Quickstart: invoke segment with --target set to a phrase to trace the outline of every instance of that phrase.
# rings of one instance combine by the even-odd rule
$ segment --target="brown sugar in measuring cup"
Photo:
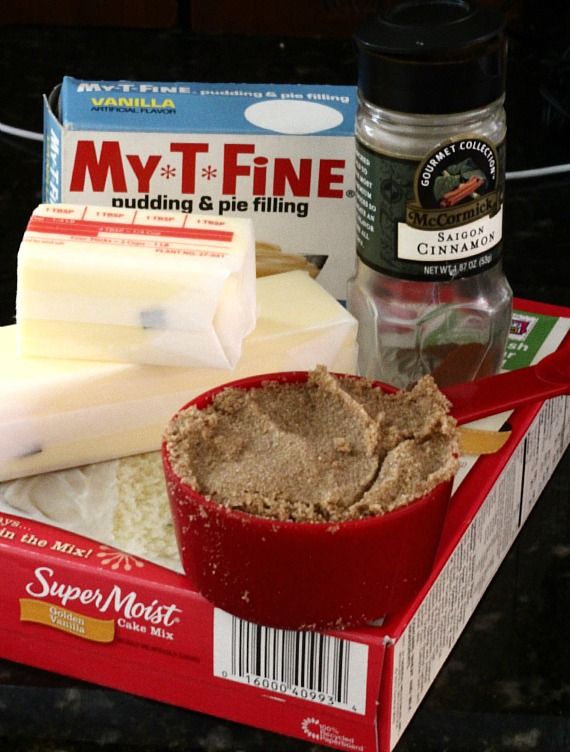
[[[244,619],[281,628],[304,629],[342,628],[369,622],[401,607],[413,597],[428,577],[437,548],[450,495],[456,459],[455,437],[449,436],[448,467],[442,474],[433,473],[433,486],[419,485],[418,497],[379,509],[366,502],[366,494],[374,493],[375,479],[349,504],[340,503],[336,511],[322,501],[318,514],[305,518],[294,505],[289,515],[280,513],[281,519],[248,511],[247,503],[240,506],[238,497],[248,487],[246,482],[228,504],[200,490],[203,481],[181,473],[171,422],[162,450],[167,484],[184,569],[192,582],[213,604]],[[306,385],[311,376],[304,372],[260,376],[226,385],[226,389],[254,391]],[[207,433],[209,421],[218,421],[209,410],[218,398],[225,399],[223,386],[206,393],[182,409],[174,419],[174,425],[188,411],[207,416],[202,426]],[[389,462],[383,482],[396,500],[393,484],[404,480],[413,469],[406,452],[412,439],[404,439],[395,450],[403,453],[403,466],[394,474]],[[354,402],[362,380],[355,379],[337,398]],[[350,483],[341,487],[343,495],[349,493]],[[328,465],[324,480],[331,481]],[[347,452],[337,443],[341,456]],[[290,474],[295,475],[296,467],[292,464]]]

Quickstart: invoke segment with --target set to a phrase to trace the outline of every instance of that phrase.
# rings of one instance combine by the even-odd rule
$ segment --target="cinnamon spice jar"
[[[504,188],[506,119],[504,110],[506,47],[502,15],[493,8],[478,6],[474,0],[402,0],[381,11],[356,36],[359,59],[359,104],[356,122],[357,259],[355,272],[348,285],[347,306],[359,321],[360,374],[404,388],[426,373],[432,373],[441,386],[495,373],[501,366],[511,321],[512,293],[502,268],[502,219]]]

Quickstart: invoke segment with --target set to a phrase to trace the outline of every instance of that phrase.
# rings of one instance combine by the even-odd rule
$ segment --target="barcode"
[[[254,686],[262,689],[364,714],[365,710],[368,646],[357,642],[315,632],[285,630],[266,627],[248,622],[216,609],[214,616],[214,675]]]

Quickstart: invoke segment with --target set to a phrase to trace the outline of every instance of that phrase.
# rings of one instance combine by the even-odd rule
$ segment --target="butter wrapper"
[[[241,357],[243,339],[254,329],[256,319],[255,250],[252,222],[248,219],[195,216],[177,212],[146,211],[60,204],[39,206],[32,215],[19,249],[17,305],[18,353],[28,356],[190,367],[233,368]]]

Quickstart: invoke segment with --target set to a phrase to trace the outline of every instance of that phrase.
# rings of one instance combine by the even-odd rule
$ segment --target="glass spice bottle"
[[[442,386],[496,373],[501,367],[512,315],[512,291],[504,275],[501,262],[506,122],[504,106],[506,47],[501,13],[470,0],[403,0],[380,12],[355,38],[359,54],[359,104],[356,121],[356,154],[357,258],[355,274],[348,282],[347,305],[359,322],[360,374],[405,388],[427,372]]]

